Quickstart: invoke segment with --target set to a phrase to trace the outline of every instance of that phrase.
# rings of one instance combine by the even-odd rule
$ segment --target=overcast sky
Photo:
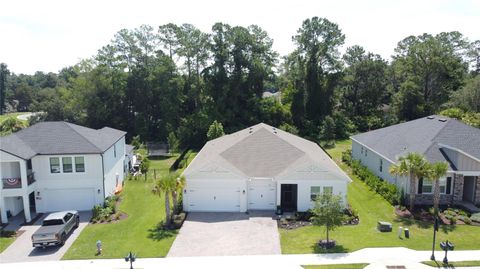
[[[116,32],[123,28],[133,29],[142,24],[148,24],[156,27],[171,22],[178,24],[189,22],[207,33],[215,22],[245,26],[256,24],[263,28],[274,40],[274,49],[283,56],[293,50],[292,36],[301,25],[303,20],[315,16],[324,17],[333,22],[337,23],[346,37],[346,46],[358,44],[366,49],[390,59],[397,42],[409,35],[418,35],[426,32],[434,34],[444,31],[460,31],[471,41],[480,39],[480,0],[404,0],[400,1],[374,0],[289,1],[243,0],[233,1],[223,0],[191,0],[149,1],[145,0],[119,1],[89,0],[75,1],[31,0],[2,1],[0,8],[0,62],[6,62],[12,72],[32,74],[36,71],[57,72],[63,67],[76,64],[80,59],[92,57],[103,45],[107,45]]]

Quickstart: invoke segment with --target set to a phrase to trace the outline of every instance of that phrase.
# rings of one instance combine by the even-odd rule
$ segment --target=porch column
[[[7,211],[6,209],[4,197],[0,197],[0,201],[1,221],[3,223],[8,223],[8,219],[6,211]],[[1,192],[1,188],[0,190]]]
[[[276,191],[276,206],[280,206],[281,204],[281,183],[278,181],[276,181],[277,186]]]
[[[28,187],[27,172],[27,167],[26,162],[27,161],[23,160],[19,162],[20,166],[20,171],[21,179],[22,189],[26,189]]]
[[[30,208],[30,204],[28,195],[22,195],[23,205],[25,217],[26,222],[30,222],[31,220]]]

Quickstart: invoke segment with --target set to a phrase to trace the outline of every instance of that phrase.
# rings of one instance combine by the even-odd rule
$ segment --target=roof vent
[[[444,118],[439,118],[441,119],[437,119],[441,122],[445,122],[448,120]]]
[[[428,116],[427,119],[431,119],[429,120],[436,118],[433,116]]]

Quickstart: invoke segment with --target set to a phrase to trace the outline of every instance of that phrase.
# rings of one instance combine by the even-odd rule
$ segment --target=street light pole
[[[432,254],[430,258],[433,261],[435,261],[435,257],[434,253],[435,249],[436,233],[438,230],[438,220],[437,216],[434,216],[434,228],[433,239],[432,250]]]

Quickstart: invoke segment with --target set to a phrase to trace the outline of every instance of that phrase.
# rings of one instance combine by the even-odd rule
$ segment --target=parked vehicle
[[[64,245],[65,242],[69,233],[79,226],[79,215],[77,211],[64,211],[50,214],[44,219],[42,225],[32,236],[32,241],[33,247],[43,247],[59,245]]]

